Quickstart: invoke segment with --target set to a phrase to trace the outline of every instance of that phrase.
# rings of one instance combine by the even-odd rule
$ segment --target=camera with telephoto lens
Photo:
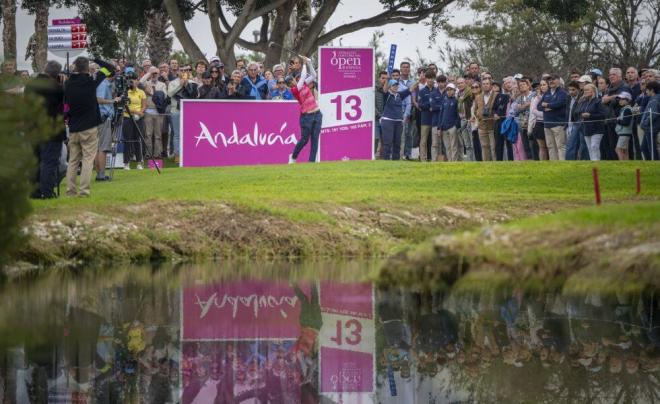
[[[122,73],[122,74],[115,76],[115,87],[116,93],[121,99],[115,106],[118,114],[122,114],[129,101],[128,95],[128,91],[131,85],[131,81],[138,78],[138,77],[135,71],[132,67],[126,67]]]

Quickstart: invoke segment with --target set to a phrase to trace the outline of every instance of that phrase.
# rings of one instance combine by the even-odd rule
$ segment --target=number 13
[[[346,98],[344,103],[348,105],[351,111],[344,113],[345,118],[351,121],[356,121],[360,119],[362,115],[361,105],[361,101],[360,97],[355,95],[351,95]],[[336,118],[338,121],[342,120],[342,96],[338,95],[329,102],[336,104]]]

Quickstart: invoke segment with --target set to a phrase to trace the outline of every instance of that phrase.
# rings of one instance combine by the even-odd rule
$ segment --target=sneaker
[[[292,157],[294,156],[290,155],[289,156],[288,164],[295,164],[296,162],[296,160]]]
[[[101,177],[96,177],[95,181],[98,182],[103,182],[112,180],[109,178],[111,177],[105,176]]]
[[[137,165],[137,169],[139,170],[143,170],[143,166],[142,163],[138,163]]]
[[[131,168],[130,169],[130,164],[125,164],[123,169],[126,170],[130,170]]]

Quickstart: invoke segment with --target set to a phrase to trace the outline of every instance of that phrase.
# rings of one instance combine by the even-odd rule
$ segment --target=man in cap
[[[619,105],[621,109],[616,121],[616,125],[615,129],[617,137],[616,152],[619,160],[629,160],[629,154],[628,152],[629,144],[633,134],[633,128],[634,124],[632,106],[631,108],[632,96],[629,92],[624,91],[616,96],[616,101]]]
[[[463,152],[460,148],[460,144],[458,134],[461,124],[458,107],[458,100],[455,95],[456,93],[456,87],[453,83],[447,84],[446,93],[443,102],[439,128],[442,132],[442,137],[446,152],[448,161],[453,162],[462,160]]]
[[[566,144],[566,134],[565,130],[566,114],[566,108],[568,97],[567,93],[560,87],[560,76],[556,74],[551,74],[549,78],[549,90],[543,96],[540,103],[543,110],[544,127],[546,142],[548,148],[550,160],[565,160]]]

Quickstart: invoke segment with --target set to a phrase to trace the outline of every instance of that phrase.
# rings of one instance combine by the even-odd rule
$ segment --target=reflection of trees
[[[560,293],[524,292],[509,288],[495,288],[476,292],[454,291],[444,295],[409,293],[409,301],[417,302],[401,319],[411,326],[414,341],[410,352],[415,371],[412,383],[418,388],[430,379],[436,379],[444,391],[433,391],[448,401],[454,393],[465,399],[480,402],[535,402],[544,403],[567,402],[656,402],[660,395],[659,373],[660,349],[657,336],[659,316],[658,301],[650,295],[610,296],[596,294],[564,295]],[[382,336],[379,340],[380,376],[387,382],[387,360],[382,349],[391,349],[391,341]],[[457,344],[447,346],[452,330],[446,325],[447,311],[457,318]],[[381,316],[379,327],[383,333],[385,320]],[[378,295],[391,297],[389,292]]]
[[[179,308],[179,293],[168,280],[177,273],[162,274],[138,271],[134,267],[126,271],[114,269],[112,273],[101,276],[89,268],[89,273],[77,275],[55,271],[29,285],[23,285],[3,290],[3,303],[0,307],[0,361],[13,352],[19,352],[25,364],[21,365],[11,360],[3,360],[0,366],[0,378],[13,380],[18,369],[27,366],[33,367],[30,395],[32,402],[47,402],[48,389],[47,384],[69,380],[74,384],[84,383],[95,397],[95,402],[130,402],[125,393],[132,377],[135,392],[140,372],[152,380],[158,369],[154,367],[154,350],[167,351],[164,346],[169,343],[169,337],[162,334],[174,325],[178,326]],[[128,335],[134,324],[139,324],[140,329],[151,328],[148,337],[143,331],[131,347]],[[169,386],[170,382],[166,367],[171,365],[167,362],[163,366],[161,379]],[[108,356],[102,358],[97,350],[101,341],[107,348]],[[101,327],[108,334],[101,337]],[[128,369],[133,376],[128,376]]]

